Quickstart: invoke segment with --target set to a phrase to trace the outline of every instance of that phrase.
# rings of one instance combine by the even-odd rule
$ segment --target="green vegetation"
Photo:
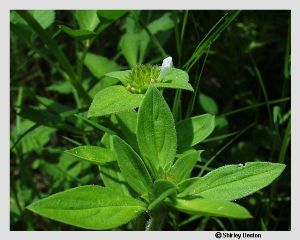
[[[11,188],[10,196],[11,210],[11,230],[71,230],[84,229],[105,230],[290,230],[290,126],[291,122],[290,99],[290,11],[146,11],[86,10],[74,11],[32,10],[28,11],[11,11]]]

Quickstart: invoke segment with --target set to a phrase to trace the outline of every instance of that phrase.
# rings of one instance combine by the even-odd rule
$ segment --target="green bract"
[[[104,74],[105,76],[117,79],[121,82],[123,86],[111,86],[98,92],[93,100],[88,112],[88,117],[98,117],[115,113],[134,109],[140,106],[141,101],[145,93],[150,86],[154,86],[158,88],[166,88],[181,89],[193,91],[193,87],[188,83],[189,77],[185,71],[178,69],[172,67],[172,58],[168,57],[163,62],[162,66],[145,64],[147,65],[138,65],[132,68],[132,70],[116,71]]]
[[[205,139],[214,129],[214,116],[210,114],[201,115],[186,119],[176,124],[167,103],[155,85],[148,81],[145,95],[132,93],[123,86],[115,86],[107,88],[96,95],[89,111],[89,116],[96,116],[113,113],[112,122],[118,125],[118,129],[121,137],[105,133],[101,141],[101,147],[93,146],[82,146],[66,151],[80,161],[83,160],[99,166],[101,178],[105,186],[84,186],[65,191],[35,202],[27,208],[45,217],[65,223],[88,229],[113,229],[129,222],[144,212],[150,219],[146,229],[158,229],[170,209],[200,216],[210,216],[243,219],[252,218],[251,214],[243,207],[230,201],[245,197],[267,186],[279,176],[285,168],[284,164],[265,162],[253,162],[242,165],[228,165],[214,170],[202,177],[190,178],[191,173],[200,157],[202,151],[192,148]],[[123,76],[139,76],[136,70],[108,74],[120,79],[122,83],[128,84],[129,80]],[[154,70],[153,74],[143,75],[148,77],[157,76],[156,67],[143,66],[145,71]],[[138,113],[129,109],[139,107]],[[136,77],[135,82],[138,87],[139,81]]]

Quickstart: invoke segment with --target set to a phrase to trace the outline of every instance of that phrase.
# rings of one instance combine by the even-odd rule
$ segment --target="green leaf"
[[[133,110],[131,111],[124,112],[118,113],[116,114],[116,118],[121,131],[123,134],[127,142],[132,146],[134,150],[138,152],[139,150],[137,142],[136,132],[137,124],[137,112]]]
[[[106,58],[102,56],[93,54],[91,53],[87,53],[84,62],[85,65],[95,77],[99,78],[103,76],[105,74],[109,72],[115,71],[120,69],[121,68],[118,64],[113,61]]]
[[[127,10],[98,10],[97,12],[98,18],[99,16],[100,21],[112,21],[116,20],[121,17],[129,11]]]
[[[173,206],[177,209],[183,212],[190,214],[195,214],[205,216],[210,216],[223,217],[241,219],[245,219],[250,218],[252,217],[248,210],[241,206],[235,203],[224,201],[208,199],[195,198],[197,199],[188,200],[182,199],[177,199],[175,203],[173,203]]]
[[[199,96],[199,102],[201,106],[204,110],[205,112],[215,115],[218,113],[218,107],[214,99],[202,93]]]
[[[194,91],[192,86],[188,83],[189,78],[188,74],[184,71],[179,69],[173,68],[172,68],[168,74],[159,82],[153,84],[154,86],[163,88],[186,89],[184,90]]]
[[[43,126],[39,126],[35,128],[34,129],[35,123],[25,119],[20,121],[19,125],[19,129],[15,128],[12,129],[11,134],[11,139],[15,139],[13,140],[19,139],[21,135],[23,135],[23,139],[19,140],[22,145],[22,153],[24,154],[29,153],[33,151],[38,152],[42,151],[44,148],[45,144],[47,144],[52,137],[52,136],[55,131],[55,129]],[[32,129],[31,132],[27,130]],[[22,134],[27,133],[26,136]]]
[[[33,122],[43,125],[51,127],[55,127],[61,124],[62,120],[59,114],[51,112],[45,109],[41,109],[30,107],[22,107],[18,115]]]
[[[155,35],[161,32],[165,32],[170,29],[174,28],[174,22],[172,18],[172,14],[169,12],[167,12],[160,17],[151,22],[147,27],[149,31],[150,31],[152,35]],[[151,39],[145,29],[143,29],[140,34],[140,43],[139,50],[140,60],[142,63],[144,59]]]
[[[140,35],[136,33],[132,32],[131,32],[124,34],[121,38],[119,44],[121,50],[130,67],[133,67],[137,65],[138,51],[138,47],[140,43]]]
[[[106,76],[114,78],[119,80],[122,84],[126,86],[128,82],[129,74],[132,71],[130,70],[125,70],[123,71],[118,71],[107,73],[104,75]]]
[[[88,92],[91,97],[94,98],[94,97],[97,93],[105,88],[116,85],[120,82],[118,80],[110,77],[103,76],[99,81],[95,81],[97,82],[93,85],[91,87]]]
[[[177,123],[176,129],[177,129],[178,144],[178,148],[182,149],[187,148],[191,146],[193,146],[201,142],[207,137],[211,134],[214,129],[215,123],[215,118],[213,115],[209,114],[204,114],[202,115],[201,115],[186,119],[181,121]]]
[[[90,185],[91,186],[82,186],[58,193],[33,203],[26,208],[42,216],[68,224],[83,228],[97,230],[103,230],[117,227],[127,223],[145,210],[145,204],[137,199],[117,193],[103,187]]]
[[[111,162],[107,164],[99,166],[100,175],[102,180],[103,180],[105,186],[112,189],[114,191],[122,194],[131,196],[130,192],[128,188],[129,186],[125,179],[120,170],[117,162]]]
[[[176,185],[169,181],[167,180],[161,179],[154,182],[153,190],[154,194],[154,198],[150,204],[149,203],[148,209],[151,210],[166,198],[172,194],[176,193],[177,189]]]
[[[173,166],[171,168],[168,174],[170,178],[176,180],[174,181],[179,183],[187,178],[189,178],[192,171],[195,166],[196,162],[200,159],[200,154],[204,151],[191,151],[177,159]]]
[[[128,188],[129,186],[121,172],[117,162],[112,162],[105,165],[103,165],[99,166],[100,174],[101,178],[103,181],[105,186],[111,188],[113,191],[121,193],[127,195],[131,195]],[[112,135],[105,133],[101,139],[101,143],[107,148],[113,151],[112,140]]]
[[[68,111],[73,110],[73,109],[56,101],[52,98],[43,97],[43,96],[36,95],[35,97],[40,103],[46,107],[51,111],[58,113],[62,113]]]
[[[53,10],[30,10],[31,15],[33,16],[42,27],[44,29],[45,29],[52,25],[55,19],[55,11]]]
[[[84,40],[92,38],[96,36],[96,33],[92,31],[84,29],[73,29],[67,26],[61,25],[59,25],[59,28],[64,32],[70,36],[77,39],[82,40]]]
[[[84,160],[94,164],[100,165],[105,164],[109,162],[116,161],[116,158],[114,153],[110,150],[105,148],[94,146],[80,146],[66,151],[65,152],[73,156],[77,159],[80,160]]]
[[[28,11],[36,21],[40,24],[43,29],[45,29],[52,25],[55,19],[55,11],[53,10],[30,10]],[[20,24],[24,25],[28,24],[14,11],[11,11],[10,20],[12,23],[16,24]]]
[[[250,163],[234,165],[228,165],[212,171],[194,183],[177,196],[183,197],[184,196],[200,196],[205,198],[223,200],[235,200],[249,195],[265,187],[275,180],[282,172],[286,168],[284,164],[265,162],[250,162]]]
[[[189,60],[185,63],[183,67],[189,72],[190,69],[194,66],[204,53],[206,53],[207,49],[219,38],[221,34],[224,30],[228,29],[228,26],[233,22],[240,12],[239,10],[233,10],[225,13],[225,15],[221,18],[219,20],[208,32],[205,36],[200,42],[197,46]]]
[[[130,92],[123,86],[117,85],[119,86],[114,86],[108,87],[102,90],[96,94],[94,98],[88,111],[88,117],[98,117],[115,113],[131,110],[135,108],[139,107],[140,104],[143,98],[143,94],[134,94]]]
[[[139,109],[138,115],[137,130],[137,138],[139,147],[142,155],[152,169],[157,174],[159,169],[163,169],[171,165],[174,159],[176,151],[176,134],[174,120],[171,112],[168,106],[163,97],[158,90],[154,86],[150,86],[147,91]]]
[[[66,81],[55,81],[53,84],[49,85],[46,89],[49,91],[58,92],[56,93],[65,94],[71,94],[72,92],[72,84],[71,86],[70,82]]]
[[[124,141],[120,138],[114,135],[113,140],[113,148],[117,157],[117,161],[124,177],[132,188],[141,195],[152,191],[152,180],[148,171],[144,163],[137,153]]]
[[[80,29],[94,31],[97,26],[100,22],[97,15],[97,10],[76,10],[75,13],[75,17],[79,25]]]

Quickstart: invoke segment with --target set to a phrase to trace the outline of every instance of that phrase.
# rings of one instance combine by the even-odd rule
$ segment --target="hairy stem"
[[[162,230],[164,224],[168,214],[168,208],[166,205],[162,204],[159,205],[150,211],[150,217],[148,221],[147,222],[145,229],[147,231],[158,231]]]

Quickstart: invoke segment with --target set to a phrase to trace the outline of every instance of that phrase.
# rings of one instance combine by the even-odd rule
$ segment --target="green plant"
[[[241,219],[246,219],[252,217],[248,210],[232,201],[245,197],[265,187],[275,180],[285,168],[285,164],[265,162],[251,162],[243,164],[228,165],[214,170],[205,175],[191,178],[191,174],[203,150],[197,150],[193,147],[207,138],[215,128],[215,119],[213,115],[207,114],[195,116],[176,122],[167,103],[158,89],[164,87],[193,90],[188,82],[187,72],[171,67],[170,60],[166,69],[163,63],[162,68],[149,66],[139,66],[131,70],[108,73],[107,76],[117,78],[124,86],[119,85],[106,88],[98,93],[94,98],[88,112],[88,117],[98,117],[114,113],[114,121],[122,131],[123,139],[114,133],[107,130],[101,141],[101,146],[80,146],[65,152],[80,160],[84,160],[99,166],[101,176],[105,186],[88,185],[78,187],[52,195],[29,205],[28,209],[48,218],[83,228],[99,230],[115,228],[130,222],[134,229],[161,230],[165,220],[170,212],[177,211],[199,216],[212,216]],[[138,113],[133,109],[138,108]],[[162,72],[163,76],[159,77]]]
[[[91,184],[111,189],[121,195],[127,195],[145,202],[147,209],[126,224],[111,228],[119,230],[138,230],[158,228],[165,230],[211,231],[228,230],[238,231],[269,230],[290,230],[291,226],[291,180],[291,160],[290,147],[291,131],[290,80],[291,48],[290,11],[263,11],[135,10],[94,10],[11,10],[10,39],[10,63],[11,67],[10,96],[10,130],[10,230],[79,230],[76,226],[55,221],[38,215],[26,208],[31,203],[72,188]],[[148,164],[145,159],[150,151],[143,157],[137,137],[137,111],[150,85],[158,88],[171,109],[175,124],[177,139],[174,167],[178,164],[173,174],[163,175],[164,170],[156,170],[158,177],[176,184],[176,198],[173,193],[156,206],[154,197],[160,193],[152,189],[149,201],[135,191],[128,183],[120,169],[114,149],[112,135],[119,136]],[[201,198],[201,205],[208,200],[212,205],[220,189],[212,183],[221,176],[217,173],[206,179],[205,173],[212,174],[220,168],[229,173],[238,171],[233,168],[223,169],[227,166],[250,162],[259,163],[263,161],[283,164],[287,166],[276,182],[250,196],[239,199],[235,202],[245,207],[254,217],[241,221],[235,218],[189,214],[183,206],[180,211],[170,204],[171,200],[192,200]],[[176,68],[170,68],[162,78],[160,62],[170,54],[173,58]],[[202,141],[198,135],[209,129],[214,114],[214,131]],[[207,118],[206,127],[197,125],[200,118]],[[146,165],[152,181],[156,178],[150,167]],[[194,124],[188,123],[193,116],[201,116]],[[199,182],[192,187],[193,180],[182,183],[189,177]],[[195,207],[200,204],[198,200],[191,202]],[[142,145],[145,151],[151,142]],[[231,202],[230,197],[222,195],[221,197]],[[162,226],[156,220],[161,218],[164,222]],[[193,168],[188,177],[186,171]],[[213,187],[208,189],[199,183]],[[153,201],[153,210],[148,210]],[[259,172],[251,165],[253,171]],[[237,189],[234,185],[229,189]]]

